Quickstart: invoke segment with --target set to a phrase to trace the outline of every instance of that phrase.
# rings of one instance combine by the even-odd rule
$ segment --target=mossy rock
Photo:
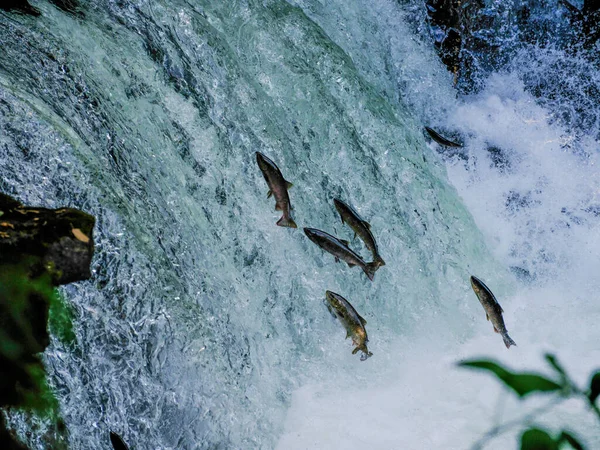
[[[58,402],[47,385],[44,367],[39,357],[49,343],[49,326],[54,335],[68,343],[75,342],[75,337],[72,328],[69,308],[57,293],[56,286],[90,278],[90,265],[94,250],[93,235],[94,217],[76,209],[67,208],[53,209],[27,207],[12,197],[0,193],[0,368],[0,408],[20,408],[42,416],[49,417],[56,426],[57,434],[53,448],[66,448],[66,444],[57,446],[63,440],[64,426],[58,416]],[[5,425],[0,419],[0,441],[8,448],[23,449]]]
[[[93,235],[94,217],[80,210],[69,208],[51,209],[26,207],[12,197],[0,193],[0,264],[19,264],[26,258],[30,263],[30,275],[35,277],[45,272],[50,273],[54,286],[87,279],[91,276],[90,265],[94,250]]]

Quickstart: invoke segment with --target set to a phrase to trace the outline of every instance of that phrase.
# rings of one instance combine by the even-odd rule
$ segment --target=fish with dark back
[[[346,262],[349,267],[360,266],[371,282],[378,267],[377,262],[366,263],[357,253],[350,249],[347,242],[318,229],[310,228],[304,228],[304,231],[308,238],[324,250],[334,255],[336,262],[342,260]]]
[[[507,348],[517,345],[509,336],[503,319],[502,313],[504,312],[502,308],[491,291],[481,280],[472,275],[470,279],[472,287],[485,311],[487,320],[491,321],[495,332],[501,335]]]
[[[427,132],[432,139],[439,144],[444,146],[456,148],[462,148],[463,146],[462,144],[455,142],[449,140],[441,135],[431,128],[429,127],[425,127],[426,132]]]
[[[123,440],[119,435],[111,431],[110,432],[110,440],[114,450],[129,450],[129,448]]]
[[[355,232],[355,237],[359,236],[366,246],[371,252],[373,256],[373,262],[377,264],[377,268],[386,264],[380,255],[378,247],[374,237],[372,233],[370,224],[361,218],[355,210],[349,205],[339,199],[335,198],[334,203],[335,207],[339,214],[342,222],[348,225]]]
[[[361,360],[362,362],[373,355],[367,348],[368,339],[365,327],[367,321],[362,317],[358,313],[350,303],[345,298],[338,294],[331,291],[326,291],[326,305],[333,316],[340,320],[347,332],[346,338],[351,337],[353,343],[356,347],[351,354],[355,354],[359,351],[362,351]]]
[[[274,196],[276,201],[275,210],[282,211],[283,215],[276,224],[283,227],[298,228],[291,215],[292,206],[287,190],[293,186],[289,181],[285,180],[280,170],[274,162],[260,152],[256,152],[256,159],[259,167],[269,188],[267,198]]]

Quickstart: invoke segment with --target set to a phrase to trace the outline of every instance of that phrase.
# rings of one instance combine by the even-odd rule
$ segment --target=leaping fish
[[[360,359],[363,361],[374,354],[368,351],[367,345],[368,339],[365,327],[367,321],[359,315],[352,305],[344,298],[340,295],[330,291],[326,291],[326,304],[332,315],[340,320],[347,332],[346,338],[351,337],[353,343],[356,347],[351,354],[355,354],[359,351],[363,352]]]
[[[130,449],[128,447],[123,440],[119,435],[111,431],[110,430],[109,436],[110,434],[110,440],[112,445],[115,450],[126,450]]]
[[[275,210],[282,211],[283,215],[276,224],[279,226],[297,228],[297,226],[291,216],[292,207],[288,193],[288,189],[294,186],[290,182],[285,180],[276,164],[271,160],[260,152],[256,152],[256,159],[260,169],[268,185],[269,189],[267,196],[269,198],[273,195],[276,201]]]
[[[434,130],[428,127],[425,127],[425,129],[432,139],[439,144],[444,146],[458,148],[462,148],[463,146],[462,144],[451,141],[442,136]]]
[[[504,311],[489,288],[480,280],[472,275],[470,279],[472,287],[485,311],[487,320],[492,322],[495,332],[501,334],[502,337],[507,348],[508,348],[512,345],[516,346],[516,344],[509,336],[503,320],[502,314]]]
[[[340,215],[342,223],[346,223],[355,233],[355,237],[359,236],[367,248],[372,252],[374,263],[377,263],[377,268],[386,264],[381,257],[375,239],[370,230],[370,224],[362,219],[352,207],[339,199],[335,198],[334,203],[336,209]]]
[[[346,241],[341,240],[325,232],[314,228],[304,228],[304,231],[308,238],[324,250],[334,255],[336,262],[342,260],[346,262],[350,268],[359,265],[371,281],[373,280],[374,274],[378,267],[376,262],[367,263],[356,253],[348,247],[349,243]]]

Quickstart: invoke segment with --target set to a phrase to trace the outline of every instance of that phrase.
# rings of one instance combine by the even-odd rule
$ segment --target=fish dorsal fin
[[[486,312],[486,317],[487,321],[491,320],[489,318],[489,316]]]
[[[273,194],[273,193],[270,189],[267,194],[267,198],[270,198]]]
[[[363,220],[363,224],[367,227],[366,228],[370,230],[371,228],[371,226],[368,222],[364,221]]]
[[[363,326],[366,326],[367,325],[367,321],[363,317],[359,315],[358,317]]]
[[[344,245],[349,246],[349,241],[340,239],[340,243],[341,241]]]
[[[286,181],[286,185],[288,190],[293,187],[293,183],[292,183],[288,181]]]
[[[338,263],[340,262],[340,260],[336,255],[335,260],[335,262]]]

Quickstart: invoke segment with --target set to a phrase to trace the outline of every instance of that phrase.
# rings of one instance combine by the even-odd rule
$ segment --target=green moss
[[[56,417],[59,405],[47,385],[44,368],[39,356],[49,342],[47,327],[50,305],[61,305],[57,294],[51,283],[51,277],[47,274],[31,280],[26,269],[27,265],[19,266],[2,265],[0,269],[0,364],[3,369],[0,373],[0,406],[11,406],[33,411],[41,415]],[[65,323],[67,319],[63,314],[57,314],[58,318],[56,327],[63,334],[68,336],[68,331],[73,332]]]
[[[66,303],[64,297],[56,289],[52,296],[49,297],[50,304],[48,328],[50,333],[66,345],[74,345],[76,342],[76,337],[74,332],[72,319],[73,317],[73,312],[71,307]]]

